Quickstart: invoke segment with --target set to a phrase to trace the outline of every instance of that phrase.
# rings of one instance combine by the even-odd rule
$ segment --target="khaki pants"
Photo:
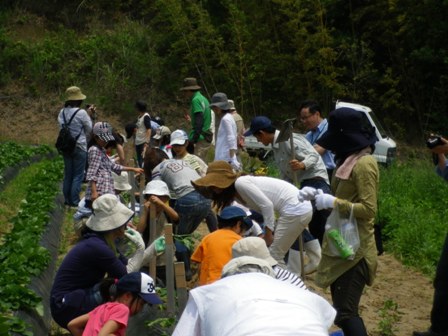
[[[271,256],[277,261],[279,266],[286,269],[284,258],[289,249],[311,220],[313,211],[311,210],[304,215],[290,216],[281,216],[278,220],[275,229],[274,234],[274,238],[273,242],[269,248]]]
[[[212,145],[212,144],[203,140],[198,142],[197,142],[194,147],[194,151],[195,155],[199,156],[204,162],[208,163],[207,160],[207,154]]]

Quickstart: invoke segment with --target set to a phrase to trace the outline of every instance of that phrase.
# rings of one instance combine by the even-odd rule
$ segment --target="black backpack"
[[[55,146],[60,154],[72,154],[76,146],[77,141],[82,131],[75,137],[72,136],[69,129],[69,126],[73,119],[80,109],[77,109],[67,123],[64,111],[62,111],[64,123],[60,131],[56,141]]]

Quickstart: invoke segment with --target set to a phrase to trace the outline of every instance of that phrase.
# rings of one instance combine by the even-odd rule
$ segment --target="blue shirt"
[[[61,110],[58,116],[58,122],[61,129],[64,122],[64,116],[67,123],[77,110],[79,109],[72,121],[68,127],[72,136],[76,138],[78,136],[76,147],[77,147],[84,151],[87,151],[87,142],[89,141],[92,130],[92,123],[91,119],[87,113],[84,109],[75,108],[71,107],[68,107]]]
[[[327,119],[323,119],[321,123],[318,125],[316,129],[308,132],[305,136],[308,141],[314,146],[314,145],[319,138],[327,131],[328,127],[328,123]],[[321,155],[321,156],[327,169],[333,169],[335,168],[334,155],[328,150],[327,149],[323,155]]]

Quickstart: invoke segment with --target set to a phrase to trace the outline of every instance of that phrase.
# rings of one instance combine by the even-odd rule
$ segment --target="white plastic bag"
[[[353,214],[353,206],[352,204],[349,218],[344,217],[340,212],[337,206],[334,207],[326,222],[325,231],[325,235],[327,236],[328,248],[323,251],[326,255],[340,257],[344,259],[352,260],[360,246],[360,241],[357,223],[356,219]]]

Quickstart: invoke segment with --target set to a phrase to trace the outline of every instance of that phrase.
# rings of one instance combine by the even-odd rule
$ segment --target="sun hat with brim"
[[[244,136],[249,136],[261,130],[266,129],[272,127],[272,123],[270,119],[264,116],[257,116],[252,119],[249,130],[247,130],[244,134]]]
[[[86,98],[86,96],[82,93],[80,88],[76,86],[72,86],[68,88],[67,87],[65,94],[65,100],[68,101],[72,101],[85,100]]]
[[[240,240],[233,244],[232,249],[232,257],[236,258],[244,256],[249,256],[265,260],[267,262],[272,266],[279,264],[270,254],[266,244],[265,240],[259,237],[247,237]]]
[[[105,122],[96,122],[93,128],[93,134],[97,136],[102,140],[106,142],[114,141],[115,139],[112,132],[112,127],[109,123]]]
[[[372,126],[364,113],[350,108],[341,108],[333,111],[329,114],[328,121],[328,130],[315,142],[320,146],[328,150],[341,153],[352,153],[374,144],[378,141],[375,131],[375,127]]]
[[[158,140],[162,138],[163,136],[170,135],[171,133],[170,129],[166,126],[161,126],[157,131],[155,135],[152,137],[156,140]]]
[[[116,195],[110,194],[106,194],[97,198],[92,205],[93,211],[92,215],[87,222],[86,226],[93,231],[98,232],[104,232],[116,229],[128,223],[134,215],[134,212],[121,203],[118,199]]]
[[[234,172],[231,165],[225,161],[220,161],[220,160],[209,163],[207,171],[206,176],[191,182],[194,187],[197,188],[217,187],[223,189],[224,189],[232,185],[238,177],[239,175]]]
[[[226,264],[224,266],[222,270],[222,275],[225,276],[227,272],[228,273],[232,273],[236,270],[242,266],[251,265],[255,265],[265,269],[268,274],[272,277],[275,277],[275,274],[273,270],[271,265],[266,261],[262,259],[253,257],[251,256],[240,256],[242,257],[233,258]],[[247,238],[243,238],[243,240],[245,239]]]
[[[211,99],[210,107],[214,107],[214,106],[226,111],[229,110],[231,106],[230,105],[226,94],[221,92],[218,92],[213,95]]]
[[[176,145],[184,145],[188,139],[188,134],[183,130],[178,129],[171,133],[170,138],[170,144],[171,146]]]
[[[156,289],[154,281],[150,276],[144,273],[140,272],[133,272],[127,274],[120,278],[116,285],[117,289],[121,292],[130,292],[138,295],[146,302],[152,304],[159,304],[164,303],[156,293]]]
[[[253,225],[253,223],[251,219],[247,216],[246,211],[245,212],[242,208],[235,206],[228,206],[223,209],[219,215],[217,215],[219,221],[227,221],[233,219],[242,219],[246,225],[248,227],[245,229],[250,229]]]
[[[193,77],[188,77],[183,80],[183,87],[179,89],[182,91],[198,90],[202,88],[197,84],[197,79]]]
[[[229,110],[234,111],[236,110],[235,105],[233,100],[229,99],[228,100],[229,106]]]
[[[165,196],[170,197],[170,193],[169,189],[167,185],[164,181],[158,180],[153,180],[148,183],[143,191],[143,194],[148,195]]]
[[[112,172],[112,175],[114,183],[114,189],[116,190],[123,191],[127,191],[132,189],[132,187],[129,183],[128,174],[127,172],[122,171],[120,175],[116,174],[117,173]]]

